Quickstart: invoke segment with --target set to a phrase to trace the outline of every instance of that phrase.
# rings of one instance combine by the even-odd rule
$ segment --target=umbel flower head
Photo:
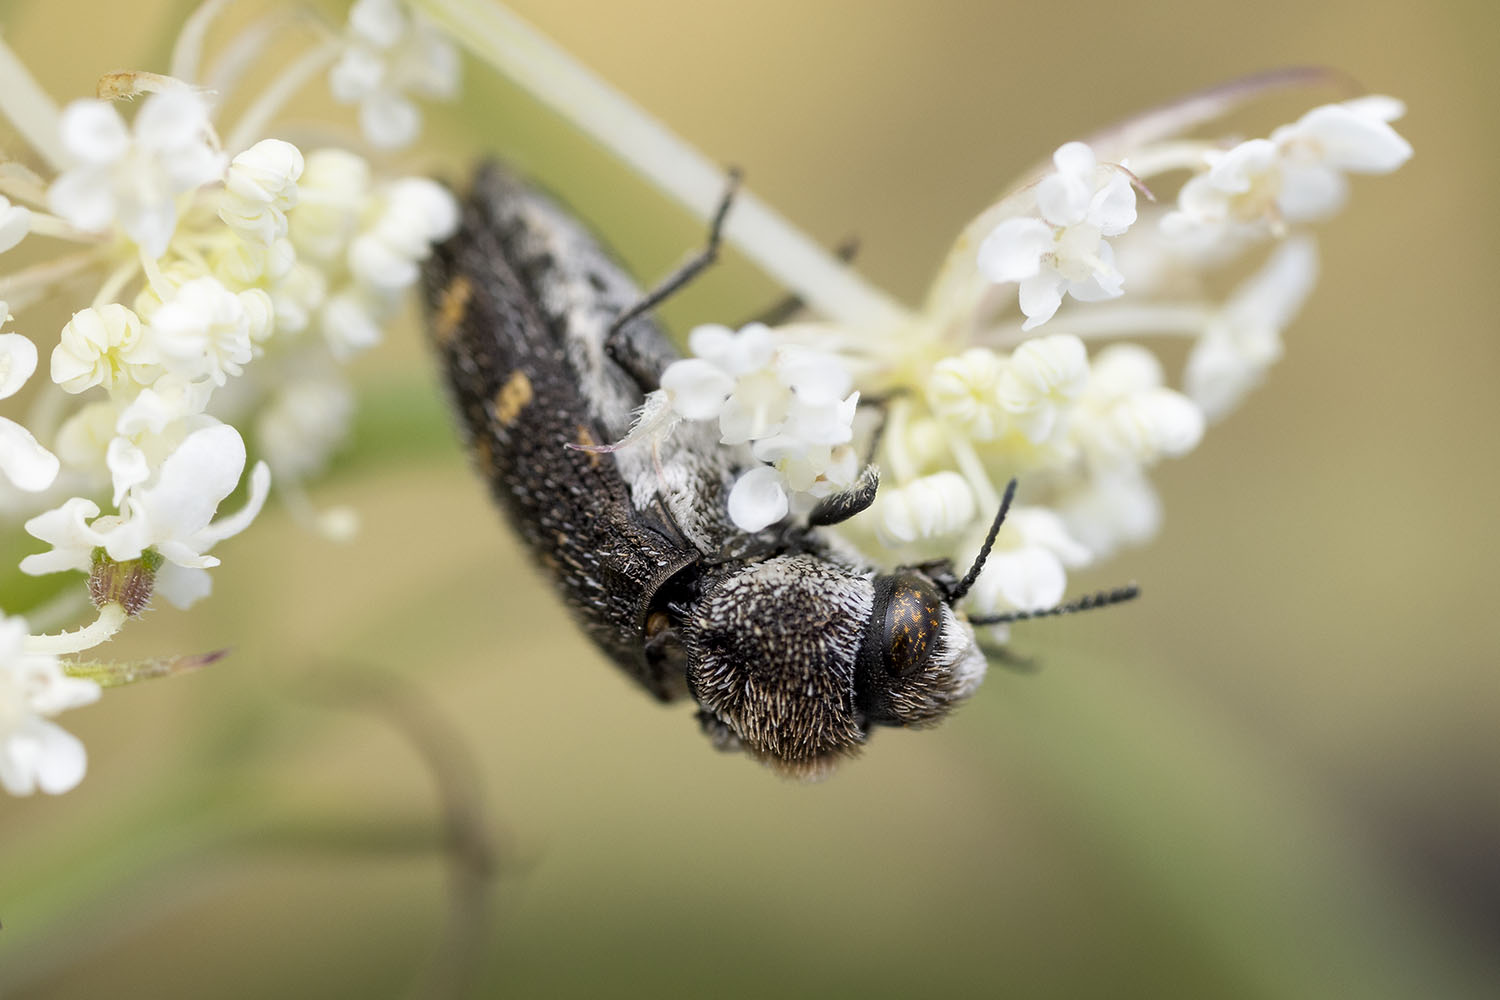
[[[1389,173],[1411,154],[1391,125],[1402,109],[1392,98],[1373,97],[1320,106],[1265,138],[1232,145],[1180,136],[1276,78],[1186,101],[1094,141],[1064,142],[1042,170],[978,216],[957,240],[922,311],[905,310],[842,271],[835,282],[806,281],[795,290],[824,316],[777,329],[704,327],[689,336],[690,358],[672,364],[623,447],[670,431],[677,419],[718,421],[724,447],[749,447],[727,505],[732,520],[747,533],[765,529],[853,482],[868,459],[881,469],[880,493],[871,509],[836,529],[882,562],[970,564],[998,506],[997,484],[1018,478],[1022,492],[965,604],[978,616],[1045,609],[1062,600],[1067,573],[1149,539],[1161,524],[1161,508],[1147,474],[1159,462],[1184,456],[1201,444],[1208,421],[1224,418],[1282,354],[1282,336],[1316,281],[1317,255],[1308,223],[1325,218],[1347,198],[1346,173]],[[1190,337],[1187,367],[1174,378],[1150,347],[1154,341]],[[1180,296],[1180,290],[1223,286],[1239,261],[1260,259],[1229,294]],[[879,398],[878,435],[855,433],[861,398]],[[1186,172],[1173,207],[1165,207],[1163,180]]]
[[[360,103],[359,118],[379,146],[392,149],[415,138],[418,113],[408,95],[450,96],[457,81],[453,46],[396,0],[360,0],[346,33],[312,33],[301,59],[262,93],[245,95],[246,71],[281,14],[272,12],[237,48],[205,53],[205,28],[226,3],[209,0],[185,25],[168,73],[114,72],[101,78],[97,94],[56,108],[9,50],[0,51],[0,113],[30,146],[23,161],[0,163],[0,254],[23,244],[43,261],[22,267],[0,258],[0,319],[17,327],[0,334],[0,400],[16,394],[46,358],[27,420],[0,418],[0,507],[32,544],[13,571],[30,575],[72,574],[79,611],[94,601],[98,620],[74,632],[28,636],[19,617],[3,623],[13,651],[0,667],[0,783],[14,793],[66,790],[83,775],[83,749],[46,718],[98,694],[97,684],[67,678],[64,657],[92,649],[149,608],[155,594],[184,609],[210,595],[219,544],[249,529],[269,495],[274,464],[278,490],[296,516],[329,537],[348,538],[354,518],[347,511],[317,512],[300,483],[319,471],[347,433],[350,395],[340,363],[378,343],[432,247],[457,226],[457,206],[445,188],[423,177],[387,177],[361,154],[332,146],[305,151],[283,136],[268,134],[285,102],[329,65],[338,95]],[[60,328],[40,326],[32,307],[45,300],[67,302],[70,315]],[[231,96],[247,96],[236,120],[221,115]],[[231,514],[220,507],[242,487],[246,497]]]

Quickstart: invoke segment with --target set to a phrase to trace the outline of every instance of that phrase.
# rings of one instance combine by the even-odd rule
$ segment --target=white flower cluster
[[[1020,308],[1028,318],[1022,329],[1029,330],[1046,322],[1058,311],[1064,293],[1085,302],[1114,298],[1123,294],[1123,277],[1114,264],[1112,246],[1103,238],[1121,235],[1136,221],[1136,200],[1129,173],[1123,166],[1099,164],[1091,147],[1081,142],[1070,142],[1059,148],[1052,158],[1057,170],[1043,178],[1034,188],[1036,214],[1006,219],[991,232],[978,249],[978,267],[992,282],[1019,282]]]
[[[379,149],[396,149],[410,144],[421,131],[421,112],[408,94],[434,99],[453,99],[459,89],[459,59],[451,41],[399,0],[356,0],[350,11],[342,54],[329,73],[330,89],[338,102],[357,105],[360,124],[366,139]]]
[[[1281,355],[1281,337],[1317,279],[1313,237],[1292,228],[1330,214],[1347,196],[1347,173],[1388,173],[1406,160],[1411,148],[1389,126],[1403,110],[1392,98],[1372,97],[1317,108],[1265,138],[1226,147],[1161,133],[1104,160],[1085,142],[1068,142],[1055,152],[1050,168],[983,213],[958,242],[925,309],[874,331],[835,321],[776,333],[801,342],[845,344],[850,368],[863,374],[858,387],[894,398],[878,456],[883,481],[875,505],[846,528],[857,543],[882,545],[891,557],[914,562],[946,557],[961,567],[971,563],[998,506],[997,485],[1018,477],[1021,493],[966,604],[979,615],[1046,608],[1062,601],[1068,572],[1151,537],[1162,514],[1147,474],[1158,461],[1185,455],[1200,443],[1207,423],[1230,411]],[[1259,268],[1222,299],[1206,294],[1211,272],[1271,238],[1279,241]],[[1091,342],[1186,335],[1194,340],[1177,389],[1155,354],[1139,343],[1117,342],[1090,349]],[[1137,195],[1164,173],[1193,170],[1171,208],[1137,207]],[[1005,318],[1006,304],[1019,304],[1020,321]]]
[[[718,421],[724,446],[747,445],[759,464],[742,475],[731,490],[727,505],[733,522],[745,531],[756,532],[787,516],[794,501],[803,503],[848,487],[857,478],[860,463],[851,445],[858,392],[851,392],[852,377],[836,356],[795,345],[779,344],[768,327],[752,323],[737,332],[716,324],[697,327],[688,338],[693,357],[673,362],[663,373],[660,393],[669,406],[661,411],[682,419]]]
[[[380,179],[365,158],[335,147],[305,153],[284,139],[246,137],[242,148],[224,148],[220,138],[270,120],[286,93],[269,90],[234,127],[220,132],[209,95],[186,79],[147,74],[112,74],[110,92],[141,97],[128,124],[112,101],[86,98],[54,111],[15,59],[6,54],[3,72],[21,77],[0,82],[0,110],[32,144],[53,179],[14,163],[0,169],[0,252],[61,239],[72,246],[59,258],[0,273],[10,307],[0,303],[0,320],[72,293],[89,274],[95,283],[50,342],[34,326],[26,332],[50,349],[47,385],[32,385],[30,415],[22,422],[0,418],[0,508],[48,547],[19,561],[23,574],[86,573],[77,596],[99,608],[99,621],[76,632],[26,638],[20,618],[0,619],[0,783],[17,794],[71,788],[83,774],[83,748],[43,717],[98,696],[96,684],[67,678],[65,657],[105,642],[157,594],[183,608],[209,595],[214,545],[247,529],[268,497],[273,469],[292,510],[329,536],[348,534],[351,515],[314,512],[299,486],[339,447],[350,423],[351,399],[339,363],[378,342],[433,245],[457,229],[458,207],[446,189],[424,178]],[[398,4],[361,0],[351,14],[351,30],[387,64],[364,98],[361,119],[390,121],[401,90],[435,92],[436,83],[415,68],[443,61],[429,29],[406,20]],[[0,333],[0,399],[16,394],[38,366],[37,342],[20,333]],[[252,429],[256,454],[240,509],[216,518],[219,506],[242,485],[251,454],[241,428]],[[206,74],[232,87],[233,73]],[[359,58],[351,42],[341,67]]]

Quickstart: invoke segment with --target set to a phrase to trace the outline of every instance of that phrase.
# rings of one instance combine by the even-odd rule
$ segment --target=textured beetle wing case
[[[660,699],[684,694],[681,672],[650,663],[643,651],[643,631],[652,598],[671,577],[723,543],[730,530],[719,513],[732,474],[718,449],[693,440],[702,430],[688,424],[653,457],[649,446],[604,453],[581,450],[623,438],[644,396],[636,381],[608,357],[603,343],[611,321],[640,297],[635,285],[580,224],[546,197],[491,164],[478,171],[457,235],[436,249],[424,273],[430,331],[475,467],[592,639]],[[629,349],[659,371],[678,355],[653,322],[644,317],[628,326]]]

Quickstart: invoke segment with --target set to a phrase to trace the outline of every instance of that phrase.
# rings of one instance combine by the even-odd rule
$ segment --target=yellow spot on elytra
[[[446,345],[464,318],[473,293],[473,284],[467,276],[461,274],[454,277],[442,292],[433,326],[433,337],[439,345]]]
[[[521,411],[533,398],[532,386],[524,371],[516,368],[495,396],[494,402],[495,414],[502,426],[507,426],[515,420]]]

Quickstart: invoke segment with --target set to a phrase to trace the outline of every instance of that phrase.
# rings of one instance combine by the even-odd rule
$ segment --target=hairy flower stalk
[[[459,209],[446,189],[422,177],[386,178],[375,160],[334,144],[298,146],[277,135],[282,113],[306,88],[325,85],[373,150],[407,147],[421,132],[423,103],[456,95],[460,45],[520,84],[701,217],[711,217],[725,187],[723,171],[501,5],[483,0],[354,0],[345,23],[313,32],[260,93],[242,95],[247,72],[289,22],[276,10],[216,51],[204,44],[228,0],[207,0],[185,22],[165,72],[106,73],[96,95],[58,105],[0,41],[0,109],[26,150],[0,166],[0,255],[35,250],[25,267],[0,259],[0,400],[30,389],[26,419],[0,419],[0,511],[36,542],[17,572],[74,574],[79,606],[96,606],[94,622],[43,636],[0,611],[0,784],[14,794],[67,791],[84,776],[84,749],[50,718],[98,697],[99,684],[168,675],[210,658],[172,658],[152,667],[60,660],[96,649],[161,598],[185,609],[210,594],[218,544],[249,529],[274,486],[295,518],[331,538],[354,533],[353,511],[317,509],[306,488],[346,437],[354,403],[342,366],[379,342],[433,245],[456,230]],[[1008,479],[1019,478],[1022,491],[963,607],[976,614],[1046,608],[1063,599],[1068,572],[1152,537],[1162,516],[1148,473],[1161,460],[1183,456],[1265,376],[1317,274],[1312,228],[1346,203],[1352,175],[1390,173],[1411,154],[1392,126],[1404,109],[1394,98],[1366,97],[1321,106],[1259,138],[1233,144],[1188,134],[1261,92],[1319,81],[1319,74],[1292,70],[1193,96],[1086,140],[1066,142],[960,232],[922,306],[910,308],[867,281],[750,193],[739,193],[723,235],[808,305],[809,319],[778,327],[701,325],[687,338],[691,356],[669,366],[626,439],[602,450],[647,446],[685,421],[709,421],[746,470],[727,497],[729,517],[745,532],[768,530],[859,482],[867,461],[883,470],[877,503],[838,529],[884,564],[973,560]],[[1168,372],[1145,344],[1164,336],[1192,341],[1184,371]],[[37,303],[69,295],[61,327],[39,326]],[[65,594],[35,612],[69,607]],[[238,510],[219,509],[242,488]]]

